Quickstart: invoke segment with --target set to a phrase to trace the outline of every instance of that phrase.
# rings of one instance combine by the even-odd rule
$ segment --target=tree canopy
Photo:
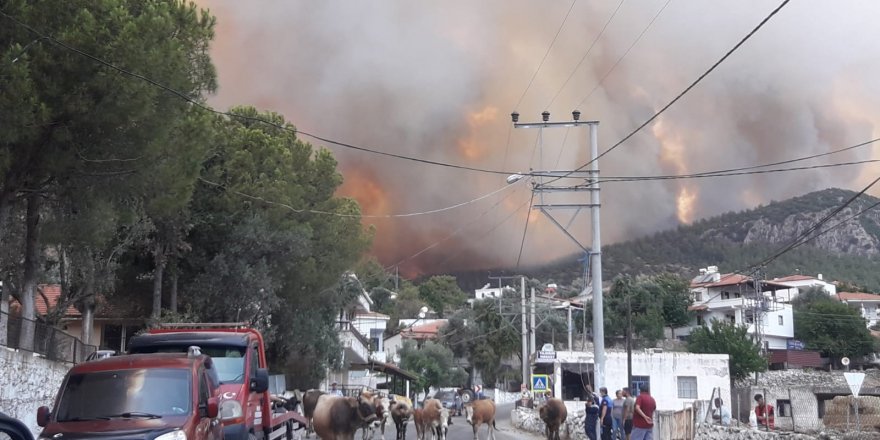
[[[866,322],[857,309],[835,300],[821,290],[807,293],[798,297],[795,303],[794,316],[794,324],[795,338],[803,342],[807,349],[819,351],[824,355],[837,360],[843,357],[861,357],[877,351],[877,341],[866,326]]]
[[[688,350],[693,353],[728,354],[731,379],[735,381],[747,378],[750,374],[767,370],[767,360],[762,356],[760,344],[753,340],[749,334],[746,326],[741,326],[725,321],[713,320],[709,325],[697,327],[692,331],[688,340]]]

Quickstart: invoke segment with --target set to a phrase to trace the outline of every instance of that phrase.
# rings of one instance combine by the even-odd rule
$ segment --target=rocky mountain
[[[606,281],[620,273],[643,274],[674,272],[689,278],[698,273],[699,268],[715,264],[724,272],[745,269],[775,253],[857,193],[848,190],[828,189],[744,211],[724,214],[627,242],[608,246],[603,249],[603,270]],[[871,291],[880,291],[880,207],[871,209],[880,199],[863,195],[830,220],[821,230],[829,230],[806,244],[783,255],[766,266],[765,273],[770,277],[790,275],[798,273],[815,275],[821,273],[828,279],[844,281],[862,286]],[[583,268],[574,256],[543,267],[537,267],[526,271],[530,276],[559,283],[570,283],[583,275]],[[863,215],[844,221],[866,209]]]

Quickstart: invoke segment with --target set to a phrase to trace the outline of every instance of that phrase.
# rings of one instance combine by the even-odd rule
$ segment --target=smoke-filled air
[[[460,0],[442,1],[289,1],[200,0],[219,20],[212,53],[219,73],[219,90],[211,104],[222,108],[245,103],[281,113],[301,130],[342,142],[422,159],[514,173],[532,170],[570,170],[588,161],[588,128],[512,129],[510,112],[519,111],[521,122],[538,121],[545,109],[553,122],[571,120],[571,110],[580,109],[583,120],[598,120],[600,152],[619,141],[674,98],[732,48],[778,5],[778,1],[590,1]],[[680,174],[744,167],[827,152],[880,137],[875,121],[880,109],[880,62],[876,49],[880,29],[872,20],[880,14],[880,4],[874,2],[797,0],[787,6],[659,118],[600,160],[601,174],[606,177]],[[340,194],[356,198],[366,216],[422,212],[458,204],[501,190],[486,198],[442,213],[399,218],[364,217],[364,223],[377,226],[372,253],[384,264],[409,275],[513,266],[518,258],[531,195],[528,178],[508,186],[505,174],[482,173],[406,161],[338,147],[303,137],[305,141],[333,150],[345,179]],[[877,166],[864,165],[728,177],[603,183],[602,188],[602,244],[622,241],[725,212],[743,209],[828,187],[859,189],[875,177]],[[532,210],[520,264],[540,264],[580,250],[542,213]],[[842,153],[790,165],[802,166],[872,159],[880,144],[871,144]],[[571,223],[570,232],[589,247],[589,213],[584,211]],[[580,191],[555,200],[586,202],[589,195]]]

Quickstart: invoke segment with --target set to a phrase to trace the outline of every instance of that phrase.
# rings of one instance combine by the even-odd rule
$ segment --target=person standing
[[[601,440],[612,440],[612,431],[613,423],[612,418],[613,402],[609,395],[606,387],[600,387],[600,412],[601,434]]]
[[[615,399],[613,400],[612,417],[612,438],[616,440],[624,440],[623,427],[623,405],[625,400],[622,396],[622,391],[618,389],[615,393]]]
[[[329,394],[339,396],[343,396],[342,390],[337,388],[337,383],[335,382],[331,384],[331,388]]]
[[[597,430],[600,411],[599,404],[600,402],[598,397],[588,386],[587,389],[588,397],[585,406],[585,432],[589,440],[597,440]]]
[[[631,435],[633,427],[633,420],[635,400],[632,396],[629,388],[625,387],[622,391],[624,398],[622,420],[623,418],[623,432],[625,436],[625,440],[631,440]]]
[[[759,427],[762,427],[769,431],[774,429],[775,421],[774,407],[770,404],[766,403],[762,394],[757,394],[753,397],[757,404],[754,411],[757,421]]]
[[[640,392],[635,402],[635,407],[633,419],[633,428],[631,440],[652,440],[653,420],[653,415],[656,408],[656,403],[654,399],[650,394],[650,388],[648,384],[642,384],[640,387]]]

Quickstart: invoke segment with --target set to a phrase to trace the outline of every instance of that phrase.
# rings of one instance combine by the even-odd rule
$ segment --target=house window
[[[102,339],[101,348],[106,349],[121,351],[123,338],[123,327],[118,325],[104,325],[102,333]]]
[[[726,300],[730,299],[730,293],[725,291],[722,291],[721,294],[721,298],[722,300]]]
[[[677,376],[678,398],[683,399],[697,399],[697,378],[694,376]]]
[[[696,316],[696,321],[697,325],[701,325],[699,326],[705,325],[705,320],[702,314]]]
[[[650,387],[650,376],[632,376],[632,382],[630,388],[633,396],[637,397],[640,392],[641,385],[645,384]]]
[[[784,319],[782,315],[778,315],[778,325],[780,326],[784,325]]]
[[[744,314],[744,322],[747,324],[753,324],[754,322],[754,315],[750,314]]]
[[[734,295],[735,298],[741,298],[741,296],[742,296],[740,292],[735,292]]]
[[[779,399],[781,400],[777,400],[777,411],[776,415],[780,417],[792,417],[791,401],[786,399],[786,400]]]
[[[697,302],[702,301],[702,293],[700,292],[695,292],[694,295],[694,300],[697,301]]]
[[[725,315],[725,318],[728,322],[732,324],[736,324],[736,318],[734,314],[727,314],[729,315]]]

